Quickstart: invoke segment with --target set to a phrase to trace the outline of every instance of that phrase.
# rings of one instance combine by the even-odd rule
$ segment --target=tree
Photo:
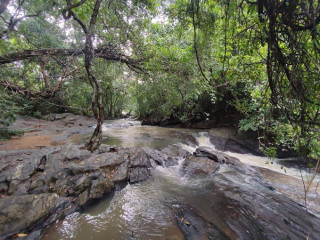
[[[68,24],[68,20],[72,19],[78,24],[78,28],[73,23],[72,27],[81,29],[84,40],[82,48],[43,48],[41,42],[32,43],[30,44],[28,36],[9,36],[9,41],[25,38],[28,43],[23,46],[29,49],[6,53],[0,57],[0,65],[9,64],[23,60],[40,61],[42,76],[45,83],[45,91],[34,91],[28,87],[24,87],[6,80],[2,80],[0,84],[8,90],[20,93],[31,98],[38,98],[43,99],[53,97],[59,90],[65,79],[72,71],[67,74],[65,69],[59,78],[60,79],[54,88],[49,88],[47,76],[45,69],[48,61],[43,59],[53,59],[61,65],[67,65],[66,60],[84,55],[84,65],[88,79],[93,89],[92,100],[92,110],[97,121],[97,125],[93,134],[88,144],[86,145],[88,149],[92,151],[99,147],[101,140],[101,129],[104,117],[102,102],[102,90],[100,81],[96,77],[94,71],[93,64],[94,58],[100,58],[105,60],[121,62],[127,65],[131,70],[140,70],[140,61],[129,57],[123,54],[120,49],[111,43],[107,43],[101,42],[99,47],[94,47],[94,39],[97,39],[98,32],[96,28],[97,23],[101,10],[102,0],[91,1],[87,0],[83,0],[75,3],[71,0],[67,0],[65,4],[61,1],[57,2],[53,1],[51,6],[45,5],[49,8],[42,12],[41,19],[49,23],[52,16],[58,21],[62,21],[61,16],[62,15],[65,24]],[[23,1],[12,1],[12,6],[17,8],[15,12],[19,12],[22,7],[30,7]],[[106,13],[112,2],[104,3],[104,9]],[[4,31],[8,34],[13,31],[17,24],[25,18],[21,18],[10,31]],[[34,49],[30,49],[31,45],[41,45]],[[85,13],[91,13],[88,20]],[[34,11],[38,6],[32,5]],[[56,13],[63,9],[60,15]],[[3,16],[2,21],[7,22]],[[14,20],[14,15],[9,18]],[[11,50],[7,46],[6,51]],[[57,59],[63,57],[63,61]],[[100,33],[101,32],[101,22],[100,24]]]

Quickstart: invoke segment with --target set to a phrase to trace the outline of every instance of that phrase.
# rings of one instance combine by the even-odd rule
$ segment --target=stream
[[[113,196],[108,196],[81,212],[76,212],[57,222],[46,229],[42,236],[42,240],[65,239],[164,239],[186,239],[178,226],[177,219],[174,215],[172,209],[176,200],[187,205],[198,206],[198,210],[217,226],[225,232],[231,232],[235,225],[230,216],[237,216],[237,206],[231,201],[226,199],[221,190],[214,186],[215,178],[211,176],[197,179],[192,179],[182,174],[180,170],[185,159],[181,158],[178,165],[169,167],[157,166],[154,171],[153,178],[145,182],[132,185],[129,184],[121,190],[115,192]],[[202,146],[215,149],[215,147],[211,142],[206,131],[168,128],[149,126],[142,126],[137,122],[124,120],[110,121],[104,125],[104,143],[124,147],[145,147],[165,151],[168,155],[175,156],[177,149],[182,148],[193,153],[197,147]],[[238,158],[242,162],[258,169],[262,174],[277,190],[300,204],[304,204],[304,193],[301,175],[306,182],[311,175],[307,171],[282,166],[277,159],[273,160],[248,154],[242,154],[230,152],[225,153]],[[320,217],[319,186],[320,179],[318,175],[314,181],[308,196],[308,202],[309,210]],[[258,236],[254,223],[251,228],[240,229],[249,225],[242,226],[241,220],[245,223],[246,219],[239,219],[236,226],[242,231],[241,236],[247,236],[249,240],[253,235]],[[80,134],[72,138],[72,143],[82,143],[91,136],[87,134]],[[219,135],[228,134],[222,129],[213,130],[209,133]],[[220,172],[228,171],[228,165],[219,169]],[[231,233],[228,238],[236,239]]]

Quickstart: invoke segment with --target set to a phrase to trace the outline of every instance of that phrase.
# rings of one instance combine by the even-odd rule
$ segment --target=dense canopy
[[[320,0],[266,0],[127,0],[118,1],[108,0],[5,0],[0,2],[0,125],[2,134],[8,132],[7,126],[13,121],[15,112],[38,116],[54,112],[70,111],[81,114],[94,115],[97,120],[97,126],[87,146],[92,151],[101,144],[101,130],[104,118],[118,117],[125,111],[144,119],[158,123],[170,119],[187,125],[199,121],[209,121],[215,126],[233,125],[241,131],[255,130],[259,135],[261,146],[269,156],[276,155],[276,145],[297,150],[301,155],[316,159],[320,153],[320,136],[319,132],[320,118]]]

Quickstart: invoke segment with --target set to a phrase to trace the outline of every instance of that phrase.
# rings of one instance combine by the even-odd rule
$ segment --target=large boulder
[[[206,181],[201,183],[201,196],[197,194],[191,196],[184,202],[180,202],[176,199],[171,203],[173,212],[176,217],[178,225],[187,239],[290,239],[317,239],[320,234],[320,219],[310,213],[302,206],[275,190],[262,176],[256,169],[242,163],[237,159],[230,156],[224,153],[206,148],[198,148],[193,155],[186,159],[183,168],[183,172],[190,177],[206,176]]]
[[[68,214],[72,209],[73,203],[71,198],[67,198],[61,197],[54,193],[52,194],[44,194],[12,196],[6,196],[0,199],[0,232],[1,234],[0,239],[4,239],[17,233],[23,233],[33,229],[33,228],[38,226],[39,222],[43,226],[50,223],[63,214]],[[53,214],[56,217],[52,218]]]

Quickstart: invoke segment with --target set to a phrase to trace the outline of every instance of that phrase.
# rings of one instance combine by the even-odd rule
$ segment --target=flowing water
[[[225,216],[235,214],[230,212],[233,208],[231,202],[227,202],[219,192],[212,190],[212,179],[208,178],[200,180],[191,180],[183,176],[179,170],[185,159],[181,159],[178,165],[168,168],[160,166],[156,167],[153,178],[145,182],[133,185],[128,185],[122,190],[92,206],[83,212],[76,212],[57,222],[45,231],[42,239],[48,240],[53,239],[140,239],[185,239],[168,205],[175,199],[198,206],[205,211],[213,206],[221,211]],[[133,123],[129,126],[121,124],[115,125],[110,123],[104,127],[104,143],[127,147],[148,147],[163,150],[170,154],[174,154],[175,149],[181,147],[192,152],[199,146],[206,146],[215,150],[215,146],[211,143],[207,133],[194,130],[141,126]],[[302,196],[303,188],[295,186],[300,183],[301,174],[307,176],[308,174],[297,169],[284,168],[276,160],[272,161],[266,158],[245,154],[227,153],[238,158],[245,163],[259,168],[266,179],[273,183],[286,195],[294,194],[297,201],[303,201],[303,197],[299,198],[295,195]],[[228,231],[228,227],[217,213],[212,210],[211,217],[215,224]],[[319,189],[314,186],[314,198],[319,199]],[[82,141],[89,136],[84,136],[77,141]],[[320,183],[318,176],[315,183]],[[291,192],[292,187],[298,192]],[[319,204],[318,201],[312,204]]]

